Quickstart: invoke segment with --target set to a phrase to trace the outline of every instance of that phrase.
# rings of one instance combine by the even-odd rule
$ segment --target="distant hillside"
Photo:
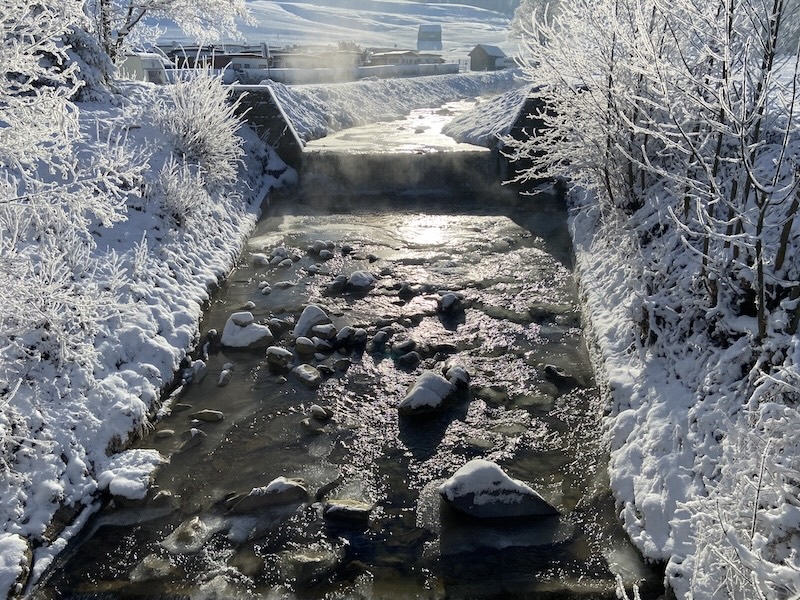
[[[520,0],[436,0],[440,4],[458,4],[472,6],[504,14],[509,16],[513,16],[515,9],[520,5]],[[430,0],[414,0],[423,3],[428,3]]]

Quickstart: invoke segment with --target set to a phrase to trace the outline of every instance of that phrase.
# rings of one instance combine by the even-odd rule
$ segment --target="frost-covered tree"
[[[668,570],[682,586],[694,586],[698,597],[792,597],[798,593],[798,556],[791,552],[800,528],[791,505],[798,466],[790,460],[799,439],[782,408],[797,406],[800,371],[797,349],[800,290],[798,209],[800,205],[800,131],[797,106],[800,56],[796,40],[800,17],[796,0],[577,0],[561,4],[557,19],[538,9],[525,20],[527,69],[543,110],[537,117],[545,123],[528,140],[516,144],[515,151],[535,165],[520,177],[565,176],[593,193],[603,218],[636,241],[638,248],[628,260],[642,287],[634,307],[639,315],[641,352],[656,356],[696,392],[695,404],[687,413],[676,444],[697,453],[696,473],[708,498],[692,502],[694,535],[713,524],[713,532],[692,542],[700,552]],[[782,514],[781,526],[770,532],[768,523]],[[754,456],[755,439],[766,461]]]
[[[89,223],[110,224],[125,218],[123,197],[138,186],[141,160],[129,154],[112,131],[91,142],[83,141],[77,108],[70,99],[80,86],[75,67],[70,63],[63,39],[68,29],[82,19],[82,5],[72,0],[49,4],[36,0],[12,0],[0,7],[0,106],[4,107],[0,117],[0,381],[0,407],[0,442],[25,430],[16,419],[7,420],[13,412],[13,399],[22,386],[41,386],[54,377],[40,378],[38,369],[75,364],[90,378],[96,354],[92,340],[98,324],[117,309],[113,289],[91,282],[96,267],[89,255],[93,243]],[[12,461],[3,455],[6,464]]]
[[[119,61],[131,44],[140,44],[152,42],[160,31],[152,19],[166,19],[174,22],[187,34],[198,39],[217,40],[224,36],[237,34],[236,18],[248,19],[248,13],[245,0],[87,0],[86,8],[91,24],[91,29],[102,47],[114,62]]]

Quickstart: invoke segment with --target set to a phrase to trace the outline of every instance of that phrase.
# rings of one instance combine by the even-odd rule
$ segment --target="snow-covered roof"
[[[491,45],[485,44],[479,44],[469,53],[470,57],[477,49],[481,49],[489,56],[500,58],[503,58],[507,56],[499,47]]]

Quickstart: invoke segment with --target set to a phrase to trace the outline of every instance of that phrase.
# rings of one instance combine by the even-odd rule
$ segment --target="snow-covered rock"
[[[253,314],[245,310],[233,314],[229,317],[222,332],[221,341],[222,345],[233,348],[253,349],[267,346],[273,342],[274,337],[268,326],[256,323],[255,324]]]
[[[399,413],[408,415],[425,413],[437,410],[454,391],[453,385],[441,375],[432,371],[424,371],[417,379],[398,406]]]
[[[455,474],[443,483],[439,488],[439,493],[451,506],[464,513],[475,517],[484,518],[540,517],[559,515],[558,511],[541,497],[537,492],[521,481],[509,477],[496,463],[482,459],[473,459],[457,470]]]
[[[356,292],[362,292],[368,290],[374,286],[376,282],[376,278],[372,274],[367,271],[356,271],[351,273],[347,280],[346,288]]]
[[[234,497],[228,504],[230,512],[238,514],[259,512],[274,506],[280,505],[307,502],[309,495],[305,483],[301,478],[287,478],[282,476],[274,479],[266,486],[253,488],[247,495]]]
[[[113,455],[107,458],[100,467],[97,479],[99,489],[107,489],[112,496],[138,500],[145,498],[154,470],[166,460],[160,453],[152,449],[130,449],[121,453]]]
[[[21,586],[30,570],[30,564],[32,557],[32,553],[27,541],[20,535],[8,533],[0,533],[0,585],[4,590],[22,591],[14,588],[19,584]]]
[[[319,325],[328,324],[332,322],[324,310],[316,304],[309,304],[302,312],[295,325],[292,335],[296,338],[303,336],[309,336],[313,327]]]
[[[459,387],[463,388],[468,386],[470,381],[470,375],[464,367],[460,365],[447,363],[445,366],[444,371],[444,377],[455,387]]]
[[[322,379],[322,375],[318,369],[311,365],[305,364],[300,364],[291,371],[300,381],[309,387],[315,388],[320,386]]]
[[[271,346],[267,349],[266,358],[269,363],[285,369],[291,362],[293,358],[293,354],[287,349],[277,346]]]

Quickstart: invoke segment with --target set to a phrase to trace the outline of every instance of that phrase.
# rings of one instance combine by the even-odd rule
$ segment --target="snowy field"
[[[442,25],[443,55],[447,58],[456,57],[465,58],[478,42],[501,47],[510,57],[518,50],[516,41],[508,39],[510,20],[507,14],[466,5],[404,0],[339,0],[277,1],[254,0],[247,4],[253,16],[253,23],[240,23],[243,40],[249,43],[267,43],[276,47],[313,44],[335,44],[340,41],[353,41],[364,47],[416,48],[418,27],[423,24]],[[161,38],[162,42],[173,41],[193,42],[172,25],[166,22],[159,25],[165,30]]]

